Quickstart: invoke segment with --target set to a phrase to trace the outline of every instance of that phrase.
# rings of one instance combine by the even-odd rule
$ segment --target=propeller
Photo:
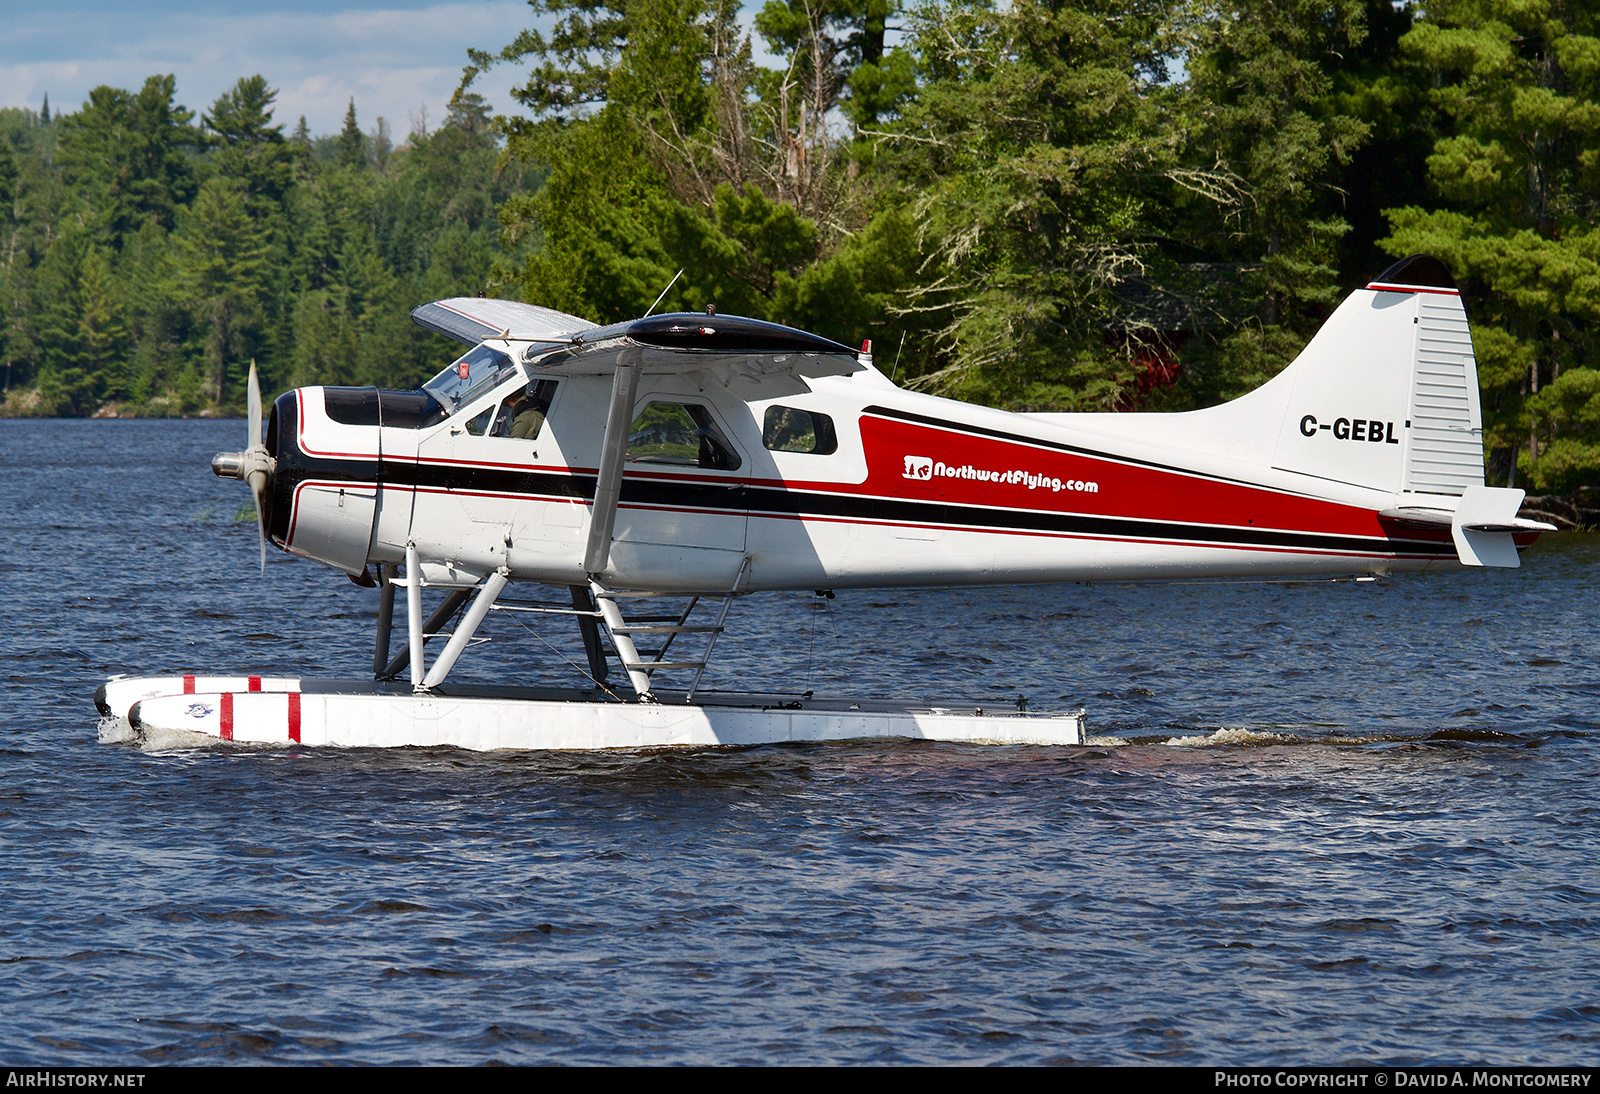
[[[266,501],[276,467],[275,459],[268,453],[262,438],[262,407],[257,367],[252,358],[248,380],[247,409],[247,448],[238,453],[219,453],[212,460],[212,471],[218,476],[238,479],[247,482],[251,488],[256,506],[261,570],[264,575],[266,534]]]

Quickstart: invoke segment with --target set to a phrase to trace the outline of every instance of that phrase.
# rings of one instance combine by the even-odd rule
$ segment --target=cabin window
[[[657,464],[731,471],[740,467],[740,458],[705,406],[691,403],[650,402],[636,418],[630,429],[626,458],[629,464]]]
[[[542,431],[557,385],[556,381],[542,380],[529,385],[524,391],[504,402],[494,423],[492,436],[522,440],[536,440]]]
[[[483,436],[489,431],[490,421],[495,412],[495,406],[490,406],[475,416],[466,423],[465,428],[467,433],[473,436]]]
[[[422,388],[451,413],[478,395],[487,391],[497,383],[510,377],[515,367],[509,356],[486,345],[479,345],[450,365],[426,384]]]
[[[783,406],[770,406],[765,413],[762,437],[764,445],[768,450],[827,455],[837,451],[837,439],[831,418],[825,414]]]

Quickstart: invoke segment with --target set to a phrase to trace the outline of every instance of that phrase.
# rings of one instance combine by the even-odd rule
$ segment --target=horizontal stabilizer
[[[1452,510],[1417,506],[1401,506],[1382,510],[1378,514],[1380,518],[1420,526],[1452,526],[1454,521],[1454,514]]]
[[[1517,489],[1470,486],[1463,492],[1452,519],[1451,528],[1459,559],[1463,565],[1517,568],[1520,562],[1513,538],[1513,533],[1555,531],[1555,527],[1547,523],[1519,518],[1518,514],[1525,492]]]

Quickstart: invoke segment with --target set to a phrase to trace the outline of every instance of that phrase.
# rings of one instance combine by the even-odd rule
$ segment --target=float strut
[[[471,590],[457,590],[452,592],[422,625],[424,637],[435,634],[471,595]],[[410,662],[410,648],[403,648],[387,664],[380,675],[380,679],[392,679],[404,670]]]
[[[602,685],[608,676],[608,663],[601,641],[597,620],[593,614],[578,614],[578,622],[591,676],[597,685]],[[595,613],[598,609],[589,589],[584,586],[570,586],[573,608],[580,613]]]
[[[375,677],[382,678],[389,659],[395,591],[394,578],[394,567],[388,564],[379,564],[378,572],[380,586],[379,601],[379,611],[374,651],[373,669]]]
[[[414,689],[420,688],[424,677],[424,628],[421,616],[421,575],[417,552],[414,542],[407,542],[406,549],[407,586],[407,618],[409,637],[410,676]]]
[[[447,676],[502,590],[507,585],[508,575],[503,569],[490,574],[480,589],[473,603],[455,628],[445,648],[430,667],[422,684],[422,689],[427,690],[439,685]]]

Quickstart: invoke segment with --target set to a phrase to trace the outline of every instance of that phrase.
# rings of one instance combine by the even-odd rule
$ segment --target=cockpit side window
[[[522,393],[506,400],[494,422],[493,436],[521,440],[536,440],[541,433],[557,387],[557,381],[541,380],[529,385]]]
[[[829,416],[817,412],[782,406],[771,406],[765,411],[762,436],[764,448],[775,451],[829,455],[837,450],[837,439],[832,420]]]
[[[424,385],[423,389],[452,414],[474,398],[510,376],[515,367],[510,356],[485,344],[475,347]]]
[[[631,425],[626,457],[628,464],[657,464],[728,471],[737,470],[741,464],[740,458],[705,406],[701,404],[654,401],[646,405]]]

